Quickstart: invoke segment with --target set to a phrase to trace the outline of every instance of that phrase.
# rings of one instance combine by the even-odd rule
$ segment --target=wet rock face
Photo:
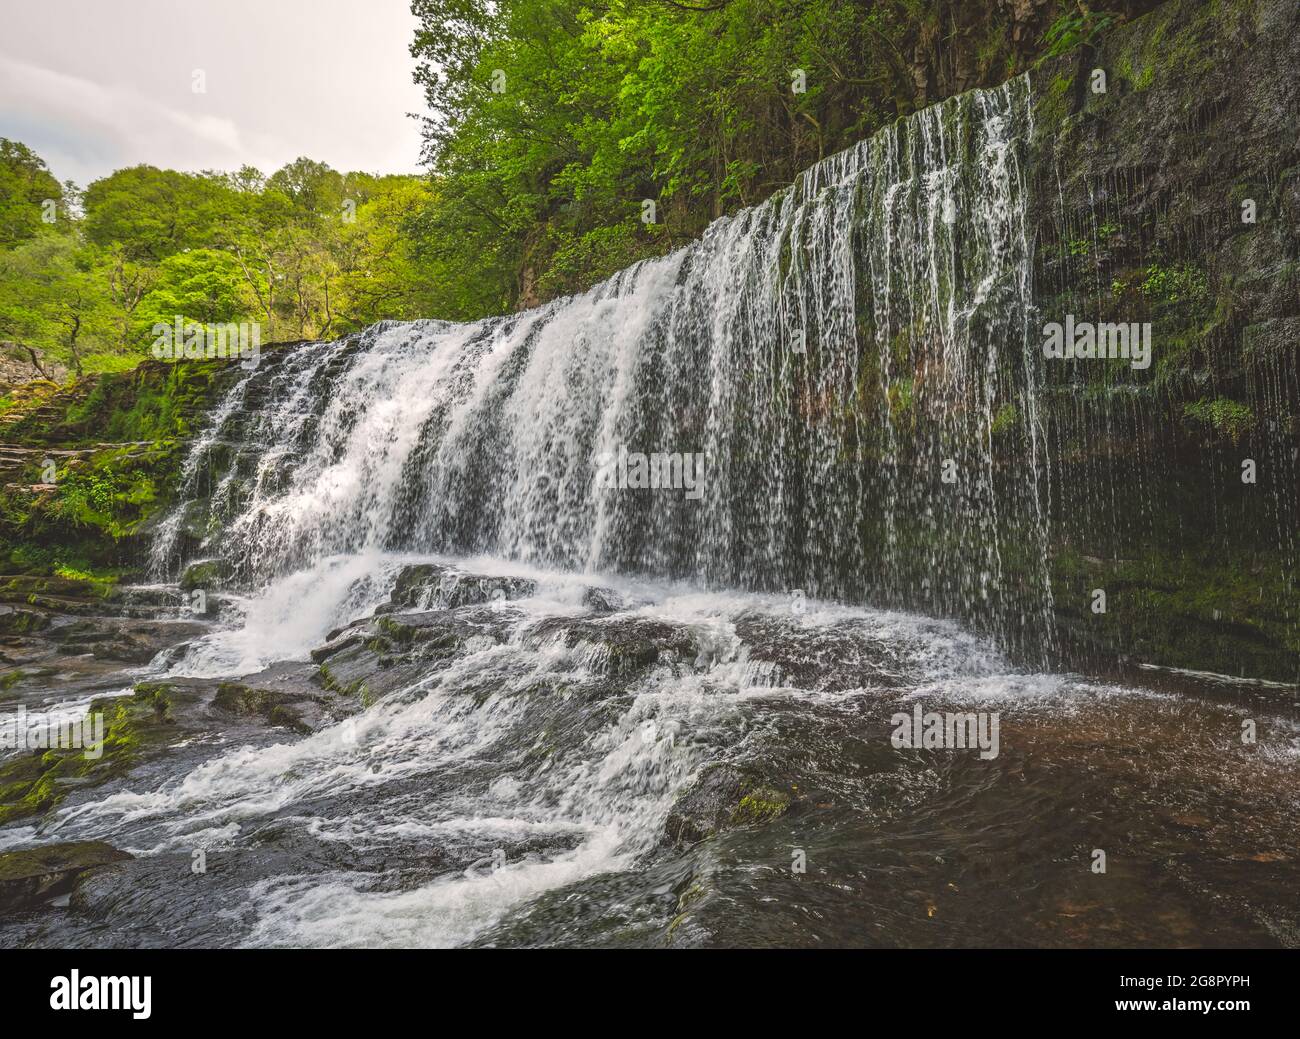
[[[99,840],[40,846],[36,848],[0,853],[0,911],[14,911],[30,908],[50,898],[68,892],[81,876],[111,864],[129,860],[133,857]]]
[[[71,615],[43,606],[29,608],[0,606],[0,697],[15,698],[47,689],[51,676],[58,675],[67,695],[132,684],[118,674],[124,666],[150,663],[158,654],[209,631],[210,625],[168,606],[156,610],[135,606],[124,612],[171,614],[169,619],[120,616]],[[98,607],[100,612],[113,605],[101,603]]]
[[[1300,561],[1293,535],[1300,519],[1300,188],[1300,7],[1288,0],[1236,0],[1228,4],[1174,0],[1107,33],[1096,44],[1047,62],[1032,73],[1036,108],[1027,173],[1035,242],[1033,347],[1042,346],[1037,325],[1074,316],[1077,321],[1150,324],[1151,366],[1135,372],[1125,360],[1047,360],[1040,422],[1053,461],[1052,590],[1065,656],[1074,665],[1094,668],[1121,655],[1149,663],[1295,683],[1300,676]],[[1110,591],[1105,613],[1090,610],[1090,595],[1098,588]]]
[[[479,575],[469,574],[433,564],[420,564],[404,568],[397,578],[388,609],[411,608],[432,608],[453,609],[463,606],[506,601],[525,597],[536,593],[536,582],[523,578]]]
[[[657,664],[692,663],[699,652],[689,630],[663,622],[634,617],[622,617],[600,620],[557,618],[548,618],[531,627],[526,636],[529,643],[539,647],[549,642],[558,642],[569,648],[585,644],[592,649],[594,666],[600,670],[615,675],[627,675]]]
[[[280,663],[242,682],[217,679],[177,678],[136,682],[129,695],[111,695],[136,676],[106,655],[83,654],[90,673],[72,672],[69,664],[58,661],[48,673],[66,676],[68,693],[102,690],[111,694],[91,700],[85,710],[84,746],[19,750],[0,759],[0,825],[20,820],[40,820],[72,798],[92,798],[149,775],[183,772],[228,741],[271,742],[291,734],[304,735],[336,723],[362,709],[360,698],[322,689],[311,665]],[[10,698],[38,713],[43,709],[39,691],[50,676],[35,671],[11,687]],[[76,628],[86,622],[56,617]]]
[[[217,558],[194,561],[187,566],[179,581],[180,591],[189,592],[199,589],[210,589],[219,588],[230,576],[230,567],[225,560]]]
[[[329,643],[310,652],[318,668],[315,680],[322,688],[344,697],[355,698],[359,704],[368,704],[378,697],[450,664],[472,638],[491,643],[504,640],[504,619],[489,608],[478,607],[399,614],[384,613],[357,622],[333,634]]]
[[[212,710],[237,717],[264,719],[267,724],[281,726],[303,734],[310,733],[314,727],[303,718],[299,708],[303,706],[317,707],[321,698],[304,696],[298,702],[272,690],[253,688],[240,682],[220,682],[211,704]]]
[[[792,685],[811,690],[836,691],[859,688],[896,689],[905,686],[907,665],[889,645],[856,637],[851,627],[804,627],[763,614],[751,614],[741,618],[736,625],[736,634],[747,644],[747,659],[755,664],[772,666],[767,679],[774,685]]]
[[[583,597],[583,606],[598,614],[606,614],[616,612],[622,609],[627,605],[626,601],[622,596],[610,589],[594,587],[587,589]]]

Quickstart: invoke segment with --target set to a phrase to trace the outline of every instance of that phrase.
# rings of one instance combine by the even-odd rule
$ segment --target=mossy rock
[[[100,841],[62,843],[0,853],[0,912],[9,912],[34,906],[49,898],[69,891],[80,876],[89,871],[132,858],[129,854]]]
[[[282,702],[282,695],[270,690],[253,688],[238,682],[221,682],[212,703],[212,708],[237,717],[260,717],[272,725],[285,727],[304,734],[310,733],[311,729],[292,708]]]
[[[599,621],[564,618],[549,618],[531,628],[527,636],[530,643],[537,644],[557,638],[570,648],[585,642],[598,648],[601,655],[596,663],[609,674],[628,675],[653,665],[694,660],[699,650],[689,629],[654,620],[617,617],[611,620]]]
[[[230,572],[229,564],[223,559],[208,559],[192,563],[186,569],[180,579],[179,586],[182,591],[189,592],[198,589],[212,589],[220,587],[223,582],[228,579]]]
[[[0,634],[13,635],[29,634],[42,631],[50,627],[52,622],[50,617],[46,612],[17,608],[0,611]]]
[[[109,594],[115,583],[113,579],[92,577],[78,578],[38,575],[0,576],[0,602],[19,604],[40,604],[47,602],[57,604],[69,602],[97,603]]]
[[[126,772],[137,764],[143,751],[162,742],[173,724],[169,686],[165,683],[139,683],[131,696],[95,699],[89,706],[87,719],[101,714],[103,721],[102,742],[93,748],[65,748],[39,749],[11,758],[0,765],[0,825],[25,817],[42,814],[56,807],[73,787],[98,785]]]
[[[792,796],[776,788],[754,769],[729,763],[717,763],[706,767],[691,788],[679,797],[670,811],[665,826],[666,837],[675,845],[695,843],[733,828],[766,824],[786,814],[794,804]]]

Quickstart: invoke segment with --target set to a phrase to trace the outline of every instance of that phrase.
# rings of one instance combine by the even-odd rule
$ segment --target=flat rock
[[[28,908],[70,890],[80,876],[92,870],[133,857],[99,840],[48,845],[0,854],[0,910],[9,911]]]

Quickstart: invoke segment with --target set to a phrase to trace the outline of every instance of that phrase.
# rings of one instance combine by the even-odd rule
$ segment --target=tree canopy
[[[418,27],[410,48],[429,109],[423,121],[427,176],[342,172],[304,156],[267,175],[258,170],[182,172],[141,165],[117,171],[79,190],[58,182],[41,158],[21,143],[0,138],[0,339],[80,372],[135,363],[152,341],[156,322],[259,322],[262,341],[334,337],[380,319],[426,317],[462,320],[502,313],[584,288],[643,257],[662,253],[697,236],[710,220],[773,194],[805,167],[944,95],[1005,79],[1040,57],[1086,41],[1103,26],[1152,6],[1155,0],[1113,0],[1109,12],[1062,0],[978,4],[956,0],[410,0]]]
[[[713,218],[768,197],[817,159],[846,147],[900,116],[954,93],[1003,81],[1050,51],[1083,42],[1099,26],[1154,6],[1154,0],[1112,0],[1109,14],[1063,0],[975,3],[970,0],[495,0],[411,0],[420,25],[411,49],[429,106],[424,144],[437,189],[415,226],[419,251],[444,257],[443,297],[455,317],[507,309],[583,288],[637,259],[689,241]],[[645,200],[655,202],[654,223],[643,221]]]
[[[90,184],[83,194],[59,185],[39,158],[21,143],[0,139],[0,339],[77,372],[134,365],[154,341],[153,324],[259,322],[262,341],[331,337],[386,318],[424,316],[438,310],[429,264],[422,264],[406,226],[431,199],[430,183],[420,176],[341,173],[304,157],[267,176],[248,166],[234,173],[186,173],[143,165],[120,170]]]

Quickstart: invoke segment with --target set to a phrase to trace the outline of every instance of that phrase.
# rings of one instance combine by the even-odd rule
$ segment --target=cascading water
[[[1264,686],[1252,708],[1258,748],[1241,746],[1237,707],[1028,670],[1013,665],[1051,657],[1054,639],[1054,498],[1078,503],[1115,490],[1088,458],[1062,494],[1055,474],[1071,463],[1069,409],[1031,335],[1035,267],[1026,168],[1032,103],[1028,78],[917,113],[806,172],[791,190],[713,224],[699,243],[635,266],[590,291],[503,319],[385,324],[339,341],[271,349],[214,410],[181,475],[185,500],[160,528],[152,564],[166,578],[200,556],[239,596],[219,626],[151,666],[177,709],[220,717],[161,766],[93,796],[69,798],[39,830],[0,830],[0,843],[109,837],[138,858],[82,885],[77,893],[94,931],[67,921],[55,944],[1129,944],[1288,943],[1300,919],[1274,897],[1293,874],[1299,729]],[[899,750],[891,740],[894,712],[951,707],[1003,713],[1002,743],[989,759],[920,747]],[[671,456],[670,487],[637,486],[636,455]],[[252,710],[290,721],[305,703],[304,735],[244,723]],[[1223,828],[1200,825],[1206,800],[1245,807]],[[1239,850],[1254,847],[1285,881],[1241,872]],[[1105,847],[1120,865],[1101,889],[1088,856]],[[958,615],[985,632],[894,609]],[[1115,530],[1132,529],[1116,504],[1099,511]],[[197,849],[219,866],[191,883]]]
[[[486,553],[552,567],[687,577],[706,583],[915,604],[976,617],[992,631],[1013,636],[1028,615],[1040,640],[1051,636],[1036,404],[1039,377],[1027,347],[1031,259],[1022,168],[1031,103],[1024,76],[997,90],[956,97],[814,166],[785,194],[712,225],[700,241],[665,258],[639,263],[589,292],[515,316],[467,324],[386,324],[343,343],[306,345],[237,386],[215,417],[218,427],[255,384],[258,409],[239,408],[235,436],[257,458],[227,475],[213,497],[216,523],[205,550],[231,559],[238,579],[253,587],[336,554],[378,550]],[[698,491],[616,487],[621,453],[679,456],[702,467]],[[1014,413],[1027,449],[1019,479],[999,480],[993,440],[1001,419]],[[178,554],[166,532],[154,561],[161,570]]]

